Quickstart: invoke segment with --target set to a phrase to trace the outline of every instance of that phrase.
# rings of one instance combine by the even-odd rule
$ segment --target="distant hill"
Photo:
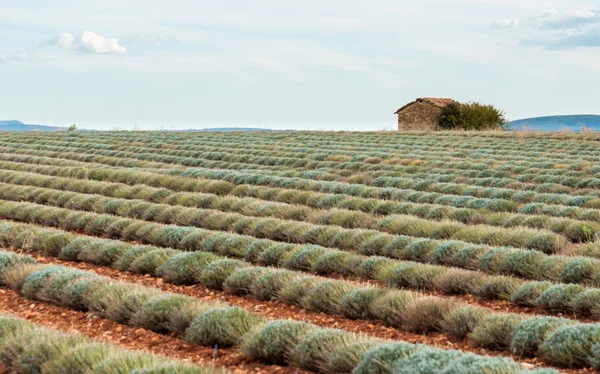
[[[576,131],[580,131],[582,127],[588,128],[596,131],[600,131],[600,115],[559,115],[557,116],[551,116],[530,118],[513,121],[511,122],[513,129],[528,129],[546,131],[559,131],[566,128]]]
[[[293,130],[279,130],[275,129],[257,128],[253,128],[231,127],[224,127],[220,128],[216,128],[198,129],[176,130],[172,131],[195,132],[262,132],[271,132],[282,131],[280,132],[295,131]]]
[[[0,121],[0,131],[59,131],[63,131],[68,129],[64,127],[48,126],[44,125],[24,124],[23,122],[15,120],[9,120],[7,121]]]
[[[25,124],[23,122],[15,120],[0,120],[0,131],[64,131],[68,129],[65,127],[49,126],[45,125]],[[260,128],[225,127],[219,128],[196,129],[176,130],[166,130],[166,131],[189,132],[256,132],[263,131],[267,132],[282,131],[294,131],[292,130],[280,130]],[[78,129],[78,131],[94,131],[96,130]]]

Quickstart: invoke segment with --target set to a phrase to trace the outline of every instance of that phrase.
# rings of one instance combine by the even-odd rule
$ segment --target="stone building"
[[[438,121],[443,108],[455,101],[448,98],[419,98],[397,110],[394,114],[398,114],[398,131],[434,131],[438,130]]]

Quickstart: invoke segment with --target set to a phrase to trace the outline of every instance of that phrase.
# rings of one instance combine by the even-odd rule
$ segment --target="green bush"
[[[302,339],[307,333],[311,333],[315,331],[315,326],[304,322],[288,321],[274,321],[264,326],[260,326],[247,333],[243,338],[241,345],[241,349],[244,354],[253,359],[258,359],[275,364],[283,364],[288,357],[291,351]]]
[[[476,343],[485,348],[492,349],[503,349],[510,347],[515,333],[520,323],[523,319],[523,316],[512,314],[491,314],[483,321],[482,321],[469,337]]]
[[[449,265],[453,264],[452,259],[457,253],[461,248],[461,243],[454,241],[448,241],[440,244],[436,247],[433,250],[430,257],[431,263],[439,265]]]
[[[31,299],[38,299],[38,293],[46,286],[48,281],[53,277],[57,275],[66,271],[64,267],[57,265],[43,268],[28,275],[23,284],[21,290],[20,288],[20,293],[24,296]]]
[[[128,271],[132,263],[137,259],[143,256],[148,253],[157,249],[157,247],[149,246],[136,246],[132,247],[120,257],[118,259],[113,266],[116,268],[123,271]]]
[[[335,251],[331,251],[319,257],[316,263],[314,264],[313,269],[317,274],[331,274],[356,275],[360,270],[360,266],[364,258],[362,256],[347,252]]]
[[[444,273],[439,275],[432,280],[436,289],[448,294],[469,294],[480,287],[485,281],[487,277],[484,273],[454,268],[451,268]]]
[[[471,333],[483,322],[490,313],[487,309],[471,306],[464,306],[453,310],[442,319],[440,326],[441,326],[441,330],[454,336],[460,339],[467,337]]]
[[[313,332],[309,332],[303,335],[302,339],[294,348],[290,353],[291,360],[295,366],[312,371],[319,371],[327,367],[329,359],[334,352],[340,348],[362,340],[359,336],[342,330],[330,329],[320,329]]]
[[[398,265],[385,276],[385,283],[389,286],[401,288],[408,287],[432,289],[434,285],[434,279],[449,270],[447,268],[435,266],[419,264],[417,263],[408,262]]]
[[[377,256],[369,256],[361,263],[360,268],[358,272],[360,276],[369,279],[373,279],[381,281],[385,281],[385,280],[396,266],[398,266],[398,262],[389,258]]]
[[[358,288],[359,287],[347,282],[334,280],[328,280],[311,289],[302,301],[302,305],[308,309],[322,312],[335,313],[339,312],[339,308],[342,300],[346,294]]]
[[[101,374],[111,374],[120,371],[126,372],[127,371],[134,372],[138,370],[150,370],[160,364],[160,361],[158,357],[135,352],[124,352],[119,355],[111,357],[97,364],[92,367],[94,373]]]
[[[375,299],[371,302],[368,314],[373,316],[391,326],[398,327],[402,326],[404,322],[402,314],[408,305],[419,298],[420,294],[404,291],[393,291],[385,295]]]
[[[347,344],[349,343],[344,344],[337,349],[333,351],[327,362],[326,370],[331,373],[351,373],[355,367],[359,364],[366,353],[371,349],[379,345],[381,341],[373,340],[366,340]]]
[[[184,335],[194,319],[201,313],[209,309],[216,308],[226,308],[228,305],[215,302],[211,303],[205,303],[198,301],[194,301],[190,303],[185,303],[179,308],[172,309],[169,313],[169,318],[165,325],[167,326],[168,330],[173,332],[180,336]]]
[[[508,300],[514,291],[518,289],[524,282],[519,279],[502,276],[489,276],[482,279],[482,281],[477,288],[473,289],[472,293],[483,298]]]
[[[537,301],[542,294],[549,288],[553,285],[551,282],[526,282],[511,293],[510,298],[511,302],[521,306],[528,306],[530,307],[537,306]]]
[[[13,252],[9,252],[0,250],[0,274],[2,274],[6,268],[10,268],[16,265],[23,264],[34,264],[36,263],[35,259],[30,256],[17,254]],[[0,284],[2,282],[0,276]]]
[[[409,357],[415,353],[422,346],[401,342],[394,342],[377,346],[366,353],[361,361],[354,370],[353,374],[387,374],[393,372],[393,369],[396,363]]]
[[[548,288],[541,295],[536,302],[538,306],[546,310],[558,312],[565,311],[570,311],[572,308],[572,304],[575,298],[585,290],[584,286],[573,284],[559,284]]]
[[[233,294],[242,295],[250,294],[252,290],[252,286],[258,277],[260,277],[271,270],[259,267],[253,267],[248,267],[237,269],[226,278],[223,284],[223,289],[227,290],[233,293]]]
[[[300,278],[292,282],[288,285],[281,289],[278,295],[279,298],[284,301],[291,304],[301,304],[302,300],[307,296],[310,291],[318,285],[327,281],[325,278],[320,278],[309,276],[307,277]]]
[[[577,283],[581,284],[590,283],[596,279],[598,273],[600,273],[600,263],[597,259],[583,258],[573,258],[568,260],[560,275],[559,281],[563,283]]]
[[[189,253],[180,253],[170,258],[156,270],[156,274],[169,282],[177,284],[192,284],[195,280],[195,275],[201,274],[204,268],[209,264],[220,259],[220,258],[212,254],[203,252],[191,252]]]
[[[534,356],[537,352],[539,347],[552,332],[564,325],[571,323],[568,319],[555,317],[536,317],[521,321],[514,334],[511,344],[511,351],[518,356]]]
[[[571,305],[574,312],[581,316],[597,315],[600,310],[600,290],[596,289],[591,289],[580,293],[576,295],[572,301]]]
[[[131,324],[142,327],[146,329],[162,333],[169,331],[167,324],[171,317],[171,313],[194,301],[194,299],[188,296],[173,294],[164,294],[156,297],[152,298],[142,305],[140,309],[131,317]]]
[[[390,292],[389,290],[378,288],[361,288],[348,293],[343,297],[339,306],[339,310],[345,317],[353,319],[371,319],[374,317],[370,312],[372,303],[377,299],[384,296]]]
[[[225,308],[213,308],[201,313],[193,320],[186,333],[185,339],[193,343],[208,346],[213,346],[217,344],[221,347],[233,346],[238,344],[241,337],[259,323],[263,322],[264,318],[260,316],[236,307],[227,307]]]
[[[119,323],[127,323],[131,317],[140,309],[142,305],[152,298],[162,293],[157,289],[149,288],[133,284],[113,282],[106,282],[103,287],[93,287],[91,292],[84,293],[84,302],[89,309],[91,311]]]
[[[97,281],[101,280],[98,276],[76,269],[70,268],[62,268],[61,270],[56,272],[49,278],[45,282],[45,283],[35,296],[36,299],[43,301],[51,302],[59,305],[64,299],[66,287],[67,285],[80,279],[89,279],[93,278]],[[28,283],[27,279],[21,292],[23,292]]]
[[[500,273],[522,277],[528,279],[537,279],[540,273],[540,262],[547,256],[541,252],[534,250],[527,250],[525,251],[516,251],[509,254],[503,258],[499,266],[498,270]]]
[[[72,349],[72,347],[85,343],[84,339],[79,336],[73,336],[61,334],[53,331],[44,331],[28,325],[28,331],[21,331],[21,334],[16,334],[8,341],[3,341],[3,345],[2,360],[4,364],[12,365],[16,371],[27,373],[40,373],[47,362],[51,362],[54,358],[59,356],[63,352]],[[4,349],[12,351],[11,353],[6,352]]]
[[[401,312],[400,317],[406,327],[413,331],[421,333],[441,330],[444,318],[458,307],[458,303],[451,299],[430,296],[420,298],[410,303],[405,305],[404,310]]]
[[[120,258],[125,253],[130,249],[131,245],[125,243],[98,241],[94,241],[84,247],[83,247],[77,256],[77,260],[103,266],[110,266]],[[64,253],[65,249],[64,247],[61,255]]]
[[[87,308],[85,301],[88,294],[94,292],[95,289],[103,287],[106,280],[95,276],[89,277],[81,277],[73,279],[64,285],[59,296],[60,304],[69,307],[82,310]]]
[[[257,276],[251,287],[251,291],[254,296],[260,300],[269,300],[276,299],[282,289],[295,280],[302,277],[302,273],[294,272],[286,270],[272,270]]]
[[[585,367],[589,365],[589,358],[592,352],[592,347],[600,342],[600,324],[597,323],[593,324],[585,324],[567,325],[560,327],[548,336],[544,342],[540,345],[540,349],[544,357],[548,362],[565,367]]]
[[[589,363],[597,370],[600,369],[600,343],[597,343],[593,345],[591,350],[590,355],[588,358]]]
[[[58,256],[61,251],[61,249],[71,243],[74,239],[72,235],[50,231],[38,233],[34,238],[31,246],[38,252],[44,255]]]
[[[453,361],[463,356],[463,352],[455,350],[443,350],[432,348],[424,348],[417,351],[411,355],[396,362],[393,373],[398,374],[429,373],[433,374],[441,371],[449,364]]]
[[[327,252],[325,248],[314,246],[304,246],[301,250],[291,257],[287,259],[283,266],[290,269],[297,270],[312,270],[314,265],[323,254]]]
[[[449,362],[440,373],[443,374],[453,374],[457,373],[464,374],[477,374],[481,373],[492,374],[512,374],[510,373],[521,374],[533,373],[540,374],[560,374],[557,370],[544,368],[530,371],[523,370],[518,363],[508,358],[481,356],[468,353],[466,353]]]
[[[276,266],[280,264],[285,263],[290,256],[293,256],[294,251],[298,248],[292,244],[278,244],[270,247],[263,251],[260,255],[256,260],[256,262],[264,266]]]
[[[199,274],[194,273],[194,279],[198,280],[202,284],[207,287],[213,289],[222,290],[225,280],[234,272],[238,269],[251,266],[251,265],[243,261],[230,259],[225,259],[212,262],[201,270]]]
[[[585,242],[594,242],[597,236],[595,227],[591,224],[575,222],[568,225],[564,233],[571,241],[576,243]]]
[[[65,350],[56,355],[53,359],[45,364],[42,369],[42,372],[65,373],[82,373],[87,371],[92,367],[112,357],[117,357],[123,353],[121,350],[103,343],[83,343],[73,347],[72,349]]]
[[[508,127],[504,112],[491,105],[486,105],[475,102],[463,103],[453,102],[443,108],[439,120],[439,125],[441,129],[448,130],[482,130],[505,129]]]
[[[157,269],[170,259],[172,257],[178,253],[177,251],[171,249],[165,248],[159,248],[146,253],[138,257],[132,262],[127,270],[140,274],[147,274],[155,276]]]

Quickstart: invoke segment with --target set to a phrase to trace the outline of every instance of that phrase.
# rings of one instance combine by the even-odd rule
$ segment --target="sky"
[[[396,125],[395,110],[418,97],[449,97],[461,101],[475,101],[495,105],[505,111],[509,120],[557,114],[600,114],[600,1],[515,0],[183,0],[94,0],[0,0],[0,119],[15,119],[28,123],[114,130],[186,129],[229,126],[308,130],[392,130]]]

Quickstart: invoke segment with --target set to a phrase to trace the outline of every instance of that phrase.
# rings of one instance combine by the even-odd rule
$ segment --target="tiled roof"
[[[397,110],[394,114],[396,114],[412,104],[419,102],[424,102],[430,104],[439,108],[443,108],[453,102],[454,102],[454,100],[449,98],[417,98],[415,101],[411,102]]]

